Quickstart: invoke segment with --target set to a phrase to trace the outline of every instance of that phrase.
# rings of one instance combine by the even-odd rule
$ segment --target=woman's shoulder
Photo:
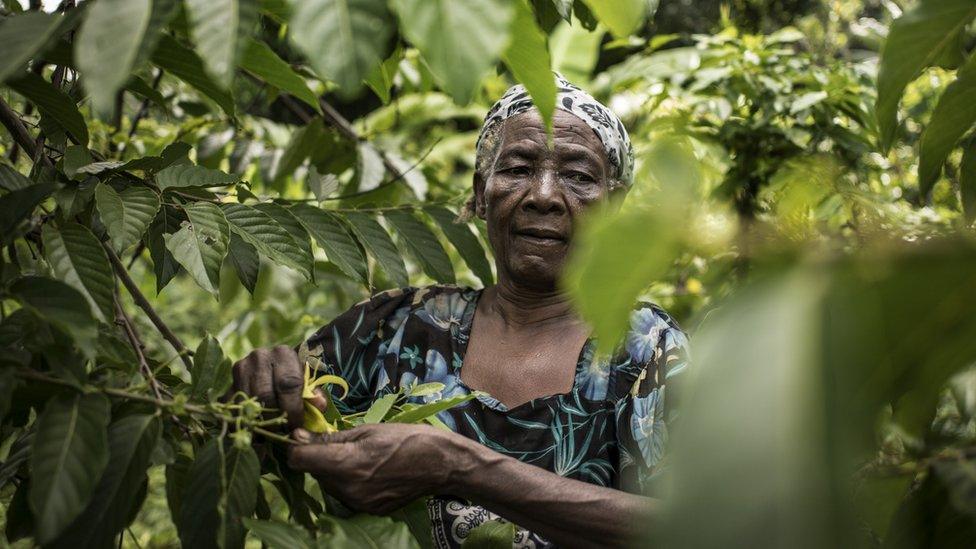
[[[624,350],[628,353],[634,362],[643,363],[659,360],[662,354],[678,350],[686,350],[688,343],[687,335],[681,328],[672,316],[661,307],[653,303],[642,301],[636,304],[630,313],[629,327],[623,343]]]
[[[413,309],[423,309],[427,303],[433,300],[439,301],[460,299],[465,300],[473,299],[480,290],[468,287],[450,284],[435,284],[426,286],[413,286],[390,289],[375,293],[354,305],[349,311],[385,309],[393,304],[398,307],[407,306]]]

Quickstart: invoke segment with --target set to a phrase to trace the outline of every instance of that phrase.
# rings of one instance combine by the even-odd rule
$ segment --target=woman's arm
[[[292,468],[316,474],[329,492],[355,510],[385,515],[421,496],[435,494],[452,494],[474,501],[495,513],[562,546],[571,547],[624,546],[645,529],[655,507],[654,500],[570,479],[502,455],[458,434],[423,425],[375,424],[324,436],[316,436],[300,429],[293,434],[298,441],[309,443],[289,448],[289,464]]]

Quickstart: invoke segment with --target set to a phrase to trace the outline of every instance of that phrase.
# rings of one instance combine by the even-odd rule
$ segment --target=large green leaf
[[[29,501],[36,523],[36,539],[42,545],[50,543],[80,514],[89,501],[108,462],[109,452],[106,428],[110,418],[110,404],[107,398],[99,394],[61,393],[49,400],[39,418],[31,456],[32,480],[29,496]]]
[[[74,46],[74,50],[77,66],[85,78],[84,83],[91,96],[93,106],[98,113],[110,113],[114,110],[115,94],[127,81],[134,67],[143,38],[149,23],[152,10],[152,0],[99,0],[90,7],[78,33]]]
[[[317,97],[309,88],[302,77],[297,74],[288,63],[283,60],[263,41],[248,39],[240,64],[243,69],[271,85],[296,97],[316,110],[322,112]]]
[[[184,81],[214,101],[229,116],[234,117],[236,110],[233,97],[229,92],[225,91],[205,72],[201,58],[192,50],[185,47],[169,35],[163,34],[160,39],[159,44],[151,58],[154,64]]]
[[[424,211],[435,220],[449,240],[455,247],[468,266],[481,281],[486,286],[493,283],[493,274],[484,249],[475,234],[467,223],[456,223],[457,214],[442,206],[429,206]]]
[[[268,214],[250,206],[234,203],[224,203],[222,207],[232,231],[239,235],[244,241],[252,245],[262,254],[268,257],[273,261],[292,268],[308,280],[312,279],[309,268],[310,260],[305,250],[284,227]]]
[[[898,105],[907,85],[919,75],[923,69],[933,64],[948,46],[953,43],[953,37],[976,16],[976,5],[970,0],[923,0],[892,23],[887,39],[882,49],[878,77],[878,98],[876,107],[882,148],[887,150],[893,142],[898,124],[897,115]]]
[[[479,393],[475,392],[472,393],[446,398],[404,410],[389,418],[388,422],[393,423],[417,423],[437,414],[438,413],[452,408],[477,397]]]
[[[95,235],[85,226],[75,223],[66,223],[59,230],[46,223],[42,230],[42,238],[45,249],[45,255],[56,276],[79,291],[88,301],[95,316],[104,322],[110,323],[115,317],[114,298],[114,281],[112,269],[104,250]]]
[[[595,16],[618,38],[625,38],[640,28],[645,19],[648,4],[647,0],[584,0]]]
[[[432,231],[421,221],[406,211],[389,211],[383,215],[397,232],[406,246],[417,260],[426,274],[435,280],[442,283],[455,283],[455,277],[454,270],[449,257]]]
[[[393,512],[390,516],[395,520],[405,523],[409,528],[419,545],[421,549],[433,549],[435,547],[432,534],[433,530],[431,523],[431,519],[428,507],[428,498],[421,497]]]
[[[354,279],[365,282],[367,278],[367,268],[366,259],[361,249],[356,241],[339,219],[332,214],[326,211],[307,204],[296,204],[291,207],[291,211],[308,230],[317,243],[325,250],[330,261],[334,263],[345,273]]]
[[[531,9],[525,0],[514,1],[515,16],[512,22],[511,42],[502,54],[502,59],[516,77],[525,87],[531,96],[534,104],[539,111],[547,128],[551,127],[552,116],[555,106],[557,90],[547,46],[547,36],[539,29]]]
[[[92,313],[92,309],[84,296],[72,287],[59,281],[44,277],[28,276],[19,279],[10,286],[10,294],[18,300],[27,309],[71,336],[82,351],[93,356],[97,337],[97,322]]]
[[[310,549],[315,547],[312,539],[307,530],[297,525],[271,520],[259,520],[243,517],[242,522],[250,534],[257,538],[270,549]]]
[[[257,282],[260,266],[260,260],[256,248],[250,244],[244,241],[241,237],[236,234],[232,233],[230,237],[228,256],[242,285],[253,295]]]
[[[34,184],[8,193],[0,196],[0,239],[5,243],[11,241],[16,235],[14,230],[18,227],[23,219],[31,215],[37,205],[50,195],[55,187],[53,183],[44,183],[40,184]]]
[[[506,549],[512,547],[514,541],[515,531],[515,526],[513,523],[496,520],[488,520],[471,530],[462,545],[462,549]]]
[[[14,79],[9,79],[6,84],[12,89],[23,96],[36,105],[41,114],[54,122],[61,128],[68,133],[75,142],[81,145],[87,145],[89,137],[87,127],[84,119],[71,98],[40,76],[31,72],[26,72]]]
[[[289,36],[296,47],[304,53],[309,62],[318,74],[337,83],[341,92],[349,98],[362,88],[363,80],[377,67],[387,54],[388,42],[393,30],[391,16],[384,0],[306,0],[295,4],[290,22]]]
[[[197,202],[183,206],[190,222],[184,224],[175,234],[164,234],[165,245],[179,264],[183,266],[195,281],[204,289],[216,295],[219,288],[220,267],[227,250],[229,235],[229,224],[219,206],[208,202]]]
[[[352,517],[344,519],[327,515],[323,515],[319,521],[329,529],[322,532],[319,537],[320,547],[328,547],[334,549],[353,549],[391,547],[410,549],[415,549],[419,547],[406,524],[395,521],[388,517],[381,517],[364,514],[359,514]]]
[[[64,19],[63,17],[38,11],[25,13],[5,18],[0,24],[0,43],[4,44],[4,54],[0,59],[0,83],[23,68],[27,61],[37,54],[56,34]]]
[[[166,247],[165,242],[165,235],[177,232],[181,227],[182,218],[177,214],[175,208],[168,206],[163,206],[157,213],[146,233],[145,241],[153,263],[153,269],[156,280],[156,289],[158,294],[180,270],[180,265]]]
[[[919,154],[919,190],[923,197],[928,195],[941,173],[943,165],[950,152],[957,142],[976,122],[976,55],[972,55],[967,62],[957,73],[957,77],[945,90],[941,96],[921,139]]]
[[[152,5],[149,22],[146,29],[139,47],[133,67],[137,70],[143,65],[149,61],[159,41],[167,29],[170,22],[178,13],[180,5],[180,0],[152,0]],[[150,96],[162,106],[166,106],[160,93],[146,84],[141,92],[133,88],[139,88],[138,84],[132,85],[138,77],[132,74],[125,87],[128,90],[146,96]]]
[[[191,375],[192,383],[192,399],[206,401],[220,396],[229,388],[231,381],[231,361],[225,357],[218,341],[211,336],[207,335],[201,341],[197,348],[193,358],[193,367]]]
[[[460,104],[467,104],[471,99],[483,76],[496,62],[509,41],[510,24],[514,14],[512,3],[502,0],[470,0],[462,2],[455,0],[393,0],[392,4],[401,22],[400,28],[404,35],[419,49],[441,87]]]
[[[116,546],[119,532],[126,526],[135,506],[140,503],[139,493],[147,481],[147,471],[152,453],[159,440],[161,429],[160,419],[154,416],[141,414],[127,416],[112,422],[108,429],[109,458],[105,472],[101,477],[89,504],[55,542],[52,546],[65,548],[84,547],[109,549]]]
[[[140,240],[155,217],[160,205],[159,197],[150,188],[139,186],[131,186],[126,188],[120,193],[116,192],[114,188],[104,183],[99,183],[95,189],[95,199],[100,218],[106,229],[116,250],[120,252],[125,250]]]
[[[294,132],[275,169],[274,178],[276,182],[293,173],[305,160],[318,151],[328,150],[329,131],[325,128],[323,120],[318,118],[303,126]]]
[[[402,256],[387,231],[371,216],[362,212],[349,212],[343,215],[351,226],[354,233],[370,252],[391,279],[396,286],[403,287],[409,285],[409,280]]]
[[[33,185],[33,181],[14,169],[4,164],[0,164],[0,188],[9,191],[19,190]]]
[[[225,173],[221,171],[190,164],[176,164],[159,171],[156,175],[156,182],[161,191],[171,188],[203,188],[227,186],[239,182],[240,178],[234,175]]]
[[[965,146],[960,167],[960,173],[959,177],[963,211],[968,222],[972,223],[976,218],[976,140]]]
[[[180,513],[176,521],[182,546],[188,549],[219,547],[230,549],[243,547],[245,532],[240,518],[252,515],[256,503],[260,468],[258,459],[251,447],[238,448],[234,446],[223,448],[221,439],[211,439],[198,453],[188,473],[182,495]]]
[[[275,203],[260,203],[253,206],[256,209],[266,214],[283,227],[292,237],[299,249],[306,269],[311,272],[313,268],[313,258],[310,237],[308,232],[302,224],[291,211],[280,205]]]
[[[249,36],[253,31],[259,15],[257,0],[185,0],[184,3],[191,26],[191,34],[206,69],[218,84],[225,88],[230,86],[237,67],[237,62]]]

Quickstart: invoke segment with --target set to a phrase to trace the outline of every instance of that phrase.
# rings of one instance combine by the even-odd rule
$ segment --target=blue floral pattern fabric
[[[686,336],[665,311],[643,302],[632,311],[629,332],[612,359],[594,359],[595,340],[587,340],[579,356],[573,388],[567,393],[538,398],[510,409],[487,394],[440,413],[436,417],[449,428],[496,451],[569,478],[637,493],[648,493],[663,463],[669,425],[675,416],[673,389],[666,393],[673,377],[684,369],[688,361]],[[441,392],[410,398],[417,403],[469,393],[460,374],[480,290],[450,286],[387,290],[357,305],[315,333],[302,346],[301,353],[321,368],[345,378],[349,384],[348,396],[335,402],[342,413],[363,412],[377,398],[416,383],[440,382],[445,386]],[[439,547],[459,547],[472,528],[497,516],[458,498],[445,495],[430,499],[430,508],[435,540]],[[525,547],[545,547],[551,544],[531,532],[519,530],[515,545]]]

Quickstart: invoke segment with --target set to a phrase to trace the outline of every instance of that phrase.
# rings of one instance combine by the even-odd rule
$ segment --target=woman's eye
[[[583,172],[571,172],[567,175],[569,179],[576,183],[581,183],[585,184],[592,183],[595,181],[590,175]]]
[[[505,173],[516,177],[527,176],[531,174],[530,168],[523,166],[515,166],[517,167],[506,168]]]

